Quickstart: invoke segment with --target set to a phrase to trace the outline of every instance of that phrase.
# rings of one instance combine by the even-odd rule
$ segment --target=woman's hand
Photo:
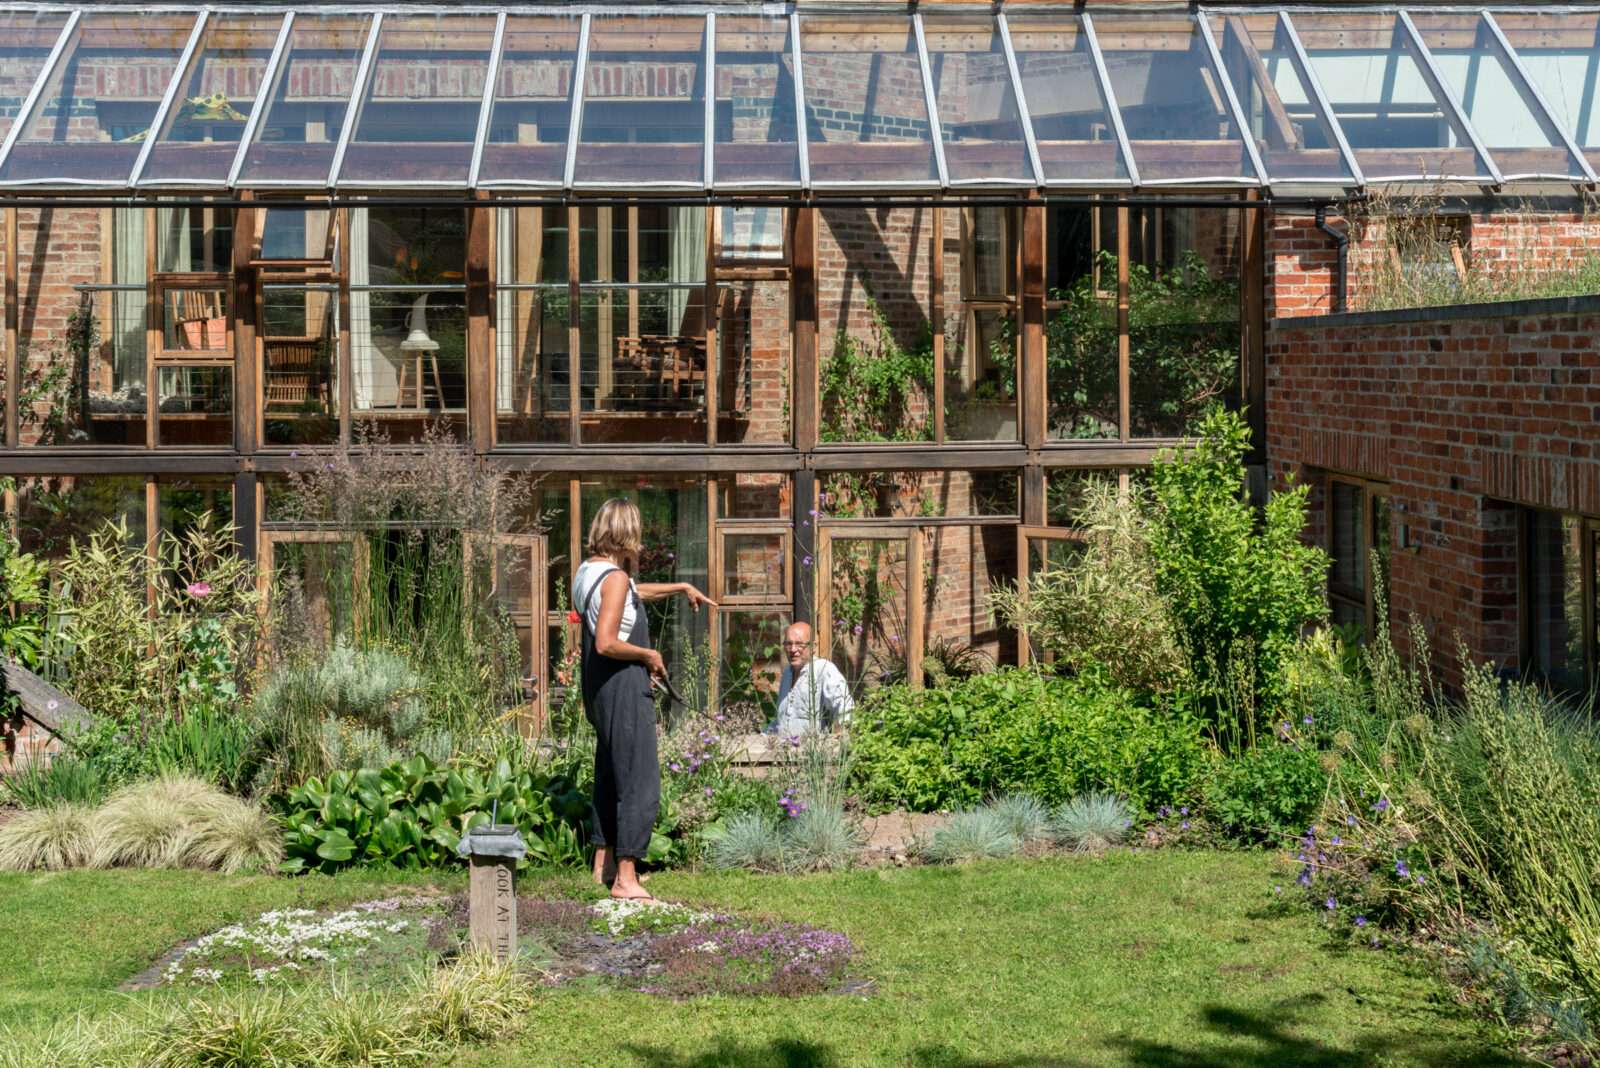
[[[653,649],[641,650],[642,654],[640,661],[646,668],[653,680],[666,680],[667,672],[661,653]]]
[[[685,583],[683,592],[693,610],[697,612],[702,604],[717,608],[717,604],[701,591],[691,584]]]

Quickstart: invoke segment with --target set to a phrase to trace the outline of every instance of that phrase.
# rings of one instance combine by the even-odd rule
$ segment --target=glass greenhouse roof
[[[1595,183],[1600,146],[1600,11],[1578,8],[1205,7],[1098,10],[1030,1],[992,9],[928,2],[911,11],[870,6],[609,7],[273,6],[22,8],[0,12],[0,189],[159,189],[749,191],[1244,186],[1357,189],[1377,182]]]

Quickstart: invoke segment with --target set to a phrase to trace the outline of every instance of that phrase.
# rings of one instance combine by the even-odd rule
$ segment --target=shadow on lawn
[[[1287,1007],[1279,1020],[1216,1005],[1201,1011],[1202,1027],[1216,1037],[1229,1040],[1225,1048],[1190,1049],[1174,1044],[1127,1038],[1112,1039],[1102,1047],[1113,1056],[1109,1062],[1132,1068],[1364,1068],[1392,1057],[1418,1068],[1514,1068],[1527,1062],[1508,1055],[1480,1049],[1462,1050],[1458,1039],[1425,1039],[1411,1034],[1373,1034],[1359,1039],[1352,1048],[1339,1048],[1288,1033],[1297,1007]],[[631,1045],[627,1050],[648,1068],[837,1068],[842,1062],[829,1045],[799,1040],[777,1040],[747,1045],[725,1038],[703,1052],[685,1055],[656,1047]],[[969,1057],[945,1045],[919,1047],[897,1062],[912,1068],[1094,1068],[1108,1063],[1104,1058],[1084,1061],[1049,1055],[1024,1055],[1009,1057]]]

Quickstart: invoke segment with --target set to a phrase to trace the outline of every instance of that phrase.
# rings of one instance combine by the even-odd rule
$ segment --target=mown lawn
[[[462,1054],[455,1063],[476,1067],[586,1064],[672,1068],[900,1065],[918,1068],[1087,1068],[1094,1066],[1225,1068],[1514,1065],[1435,981],[1390,953],[1334,947],[1310,917],[1271,908],[1269,861],[1261,855],[1167,852],[1080,859],[999,862],[958,869],[925,868],[807,877],[664,873],[651,882],[658,895],[841,929],[855,939],[876,989],[869,997],[831,996],[789,1001],[711,998],[679,1003],[588,988],[551,990],[519,1038]],[[373,896],[395,880],[366,875],[321,879],[224,878],[187,873],[123,872],[0,877],[0,1023],[27,1028],[82,1007],[95,1012],[117,1003],[114,987],[176,941],[275,906],[338,904]],[[581,886],[577,874],[549,879],[552,886]]]

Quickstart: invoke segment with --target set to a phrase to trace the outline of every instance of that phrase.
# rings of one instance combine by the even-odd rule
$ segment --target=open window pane
[[[907,539],[857,538],[840,535],[831,544],[831,573],[823,576],[825,602],[822,610],[830,612],[828,647],[821,653],[840,669],[858,701],[865,691],[907,679],[911,621],[910,600],[910,550]],[[922,538],[921,532],[912,529],[907,537]]]
[[[1283,23],[1275,14],[1229,14],[1214,14],[1209,21],[1226,74],[1240,102],[1270,181],[1328,182],[1343,185],[1354,184],[1354,176],[1340,152],[1333,127],[1296,62],[1292,44]]]
[[[0,173],[0,181],[49,184],[53,182],[116,187],[126,184],[195,23],[195,14],[128,12],[86,14],[50,77],[50,81]]]
[[[1543,677],[1554,689],[1579,693],[1584,687],[1586,650],[1584,646],[1583,563],[1584,533],[1580,519],[1551,512],[1531,510],[1527,511],[1527,614],[1529,642],[1528,667]]]
[[[1558,21],[1546,12],[1512,11],[1496,13],[1495,17],[1532,81],[1538,88],[1554,119],[1585,153],[1592,165],[1600,164],[1600,13],[1570,9],[1562,11]]]
[[[233,369],[227,366],[162,366],[157,369],[159,387],[158,444],[165,446],[202,446],[225,447],[232,445]]]
[[[593,18],[585,79],[581,129],[573,177],[576,185],[661,185],[702,186],[704,179],[705,104],[704,19],[699,17],[649,16]]]
[[[466,185],[494,36],[495,20],[492,16],[436,16],[385,20],[366,95],[358,111],[355,131],[337,179],[340,185]]]
[[[66,18],[64,13],[19,13],[0,14],[0,140],[8,135],[22,105],[42,71]]]
[[[792,621],[792,613],[784,608],[740,611],[719,610],[720,654],[718,681],[720,711],[727,718],[726,729],[761,730],[774,719],[783,670],[787,666],[781,644],[785,632]]]
[[[1296,15],[1292,19],[1317,77],[1367,179],[1463,179],[1481,181],[1489,177],[1468,140],[1433,91],[1406,40],[1403,25],[1394,13],[1312,13]]]
[[[1075,15],[1018,15],[1008,19],[1008,29],[1020,72],[1022,88],[1047,183],[1100,182],[1126,182],[1129,177],[1121,155],[1109,109],[1098,80],[1088,40]]]
[[[1197,21],[1187,14],[1147,13],[1095,16],[1094,24],[1135,162],[1142,182],[1185,182],[1254,179],[1244,145]]]
[[[920,64],[910,18],[902,15],[876,14],[869,16],[812,16],[801,19],[802,71],[805,93],[809,165],[814,186],[905,184],[936,185],[938,180]]]
[[[789,282],[785,279],[725,283],[717,287],[717,306],[713,309],[719,358],[717,394],[719,444],[784,444],[790,441],[790,363],[791,339],[788,328]]]
[[[338,440],[338,397],[336,377],[338,342],[338,297],[335,288],[271,287],[263,289],[259,329],[262,364],[262,414],[265,443],[274,445],[329,444]]]
[[[479,184],[545,186],[559,186],[563,183],[581,21],[578,17],[510,17],[507,22],[491,117],[479,174]]]
[[[361,53],[368,36],[369,20],[364,17],[300,15],[296,18],[275,86],[243,162],[238,184],[325,186],[347,115]]]
[[[800,181],[798,134],[792,51],[787,17],[720,17],[716,25],[714,183],[719,186],[759,183],[770,186],[795,185]]]
[[[964,308],[954,322],[948,323],[945,347],[945,386],[944,395],[946,439],[953,441],[1018,441],[1017,368],[1021,342],[1014,315],[1004,308]]]
[[[1412,17],[1446,84],[1461,104],[1469,122],[1505,177],[1583,178],[1582,172],[1563,144],[1558,130],[1542,113],[1532,96],[1523,92],[1521,84],[1499,50],[1484,19],[1477,12],[1417,12]]]
[[[187,75],[148,160],[140,184],[157,182],[225,185],[246,122],[262,88],[261,82],[283,22],[277,17],[212,16]]]
[[[953,183],[984,182],[1030,186],[1036,183],[1028,157],[1022,118],[997,22],[991,17],[947,17],[926,15],[924,30],[949,179]]]

